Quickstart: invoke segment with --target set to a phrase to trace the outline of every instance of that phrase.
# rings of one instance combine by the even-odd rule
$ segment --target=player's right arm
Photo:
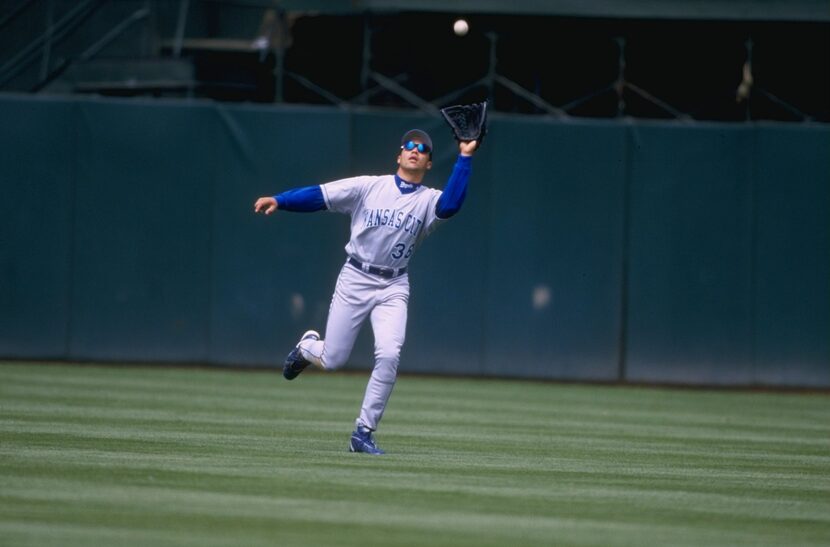
[[[300,212],[313,212],[327,208],[320,186],[309,186],[290,190],[274,196],[266,196],[258,198],[255,203],[254,208],[255,213],[264,212],[267,216],[278,210],[282,210]]]
[[[265,196],[257,199],[254,205],[255,213],[264,212],[267,216],[278,210],[301,212],[312,212],[322,210],[343,213],[351,213],[362,199],[368,184],[377,179],[377,177],[362,176],[338,180],[321,185],[302,187],[286,191],[274,196]]]

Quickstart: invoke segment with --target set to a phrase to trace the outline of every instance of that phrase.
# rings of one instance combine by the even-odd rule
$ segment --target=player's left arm
[[[461,208],[465,199],[468,182],[471,171],[472,158],[477,144],[476,141],[462,142],[459,143],[459,149],[460,153],[457,159],[452,172],[436,204],[435,212],[437,217],[441,219],[448,219],[457,213]]]

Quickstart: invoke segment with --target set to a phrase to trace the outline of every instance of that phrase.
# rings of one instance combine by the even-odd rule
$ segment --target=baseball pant
[[[339,275],[331,303],[325,332],[323,340],[302,342],[300,346],[306,358],[326,370],[336,370],[347,362],[360,329],[367,317],[371,320],[375,343],[374,348],[375,364],[366,389],[357,425],[376,430],[383,414],[395,383],[401,350],[405,339],[409,291],[409,282],[407,273],[390,279],[364,272],[346,263]]]

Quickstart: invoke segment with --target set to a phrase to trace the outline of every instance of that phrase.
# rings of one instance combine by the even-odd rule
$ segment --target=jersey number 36
[[[407,250],[405,243],[399,243],[394,246],[391,255],[393,259],[399,259],[403,257],[408,259],[411,255],[414,249],[414,244],[410,245]],[[403,253],[406,248],[406,254]]]

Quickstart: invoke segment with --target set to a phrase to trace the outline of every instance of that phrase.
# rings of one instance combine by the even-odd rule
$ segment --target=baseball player
[[[284,361],[283,376],[292,381],[310,364],[327,371],[336,370],[347,362],[362,324],[369,317],[373,329],[375,362],[350,442],[350,451],[377,455],[385,453],[376,445],[373,435],[382,417],[396,380],[400,354],[405,338],[409,289],[408,264],[417,247],[436,227],[459,211],[465,198],[476,141],[460,142],[458,159],[442,192],[421,184],[432,163],[432,140],[426,132],[414,128],[403,135],[397,158],[397,171],[394,175],[360,176],[286,191],[275,196],[266,196],[255,200],[254,211],[269,215],[278,210],[305,212],[324,210],[351,215],[350,239],[345,247],[346,259],[337,280],[329,311],[324,340],[316,330],[307,330]]]

